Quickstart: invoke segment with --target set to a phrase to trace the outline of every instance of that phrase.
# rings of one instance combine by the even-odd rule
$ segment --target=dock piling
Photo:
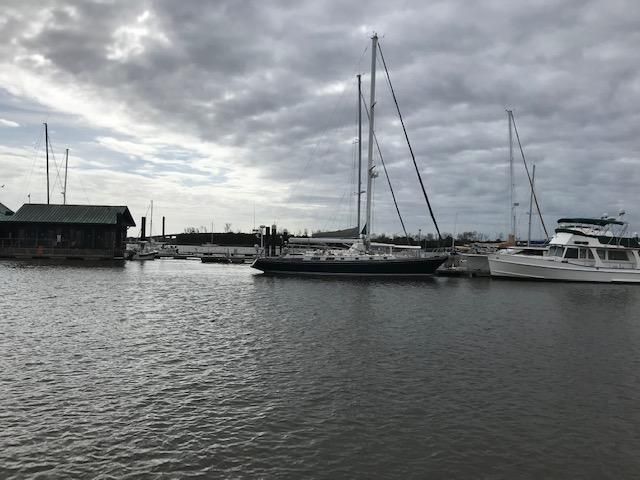
[[[264,235],[264,254],[266,257],[270,256],[270,250],[271,238],[270,227],[266,226],[265,228]]]
[[[271,228],[271,239],[270,243],[271,249],[271,256],[276,256],[277,235],[277,227],[274,223]]]
[[[144,216],[142,217],[141,218],[141,231],[140,240],[145,239],[146,235],[146,217]]]

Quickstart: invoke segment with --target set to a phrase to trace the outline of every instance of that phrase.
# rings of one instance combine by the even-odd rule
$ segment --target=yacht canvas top
[[[558,223],[581,224],[602,226],[611,225],[609,224],[618,225],[623,225],[626,223],[621,221],[613,219],[604,219],[582,218],[562,218],[558,220]]]
[[[568,229],[556,229],[556,233],[549,243],[553,245],[581,246],[603,248],[629,248],[636,249],[640,248],[640,239],[636,237],[619,237],[603,235],[590,234],[576,230]]]

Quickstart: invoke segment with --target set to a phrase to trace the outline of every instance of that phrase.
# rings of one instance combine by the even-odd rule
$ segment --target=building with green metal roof
[[[26,204],[11,215],[0,215],[0,256],[18,258],[65,258],[110,259],[123,257],[128,227],[136,226],[127,206],[71,205],[47,204]]]

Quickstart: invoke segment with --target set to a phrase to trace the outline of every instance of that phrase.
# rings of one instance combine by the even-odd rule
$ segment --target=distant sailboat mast
[[[529,184],[531,193],[532,199],[535,204],[538,215],[547,240],[549,237],[539,205],[534,185],[533,179],[529,172],[523,149],[520,140],[514,116],[512,110],[507,110],[509,122],[510,163],[511,191],[511,206],[512,228],[513,239],[515,242],[516,223],[515,207],[519,206],[519,203],[515,201],[515,196],[514,189],[515,189],[513,165],[513,141],[512,132],[515,133],[516,138]]]
[[[66,205],[67,184],[68,159],[69,150],[67,147],[65,157],[65,173],[64,180],[63,199],[63,204]]]
[[[507,110],[509,133],[509,157],[510,191],[510,229],[509,242],[513,242],[515,245],[516,237],[516,212],[515,191],[514,169],[513,146],[512,123],[512,110]]]
[[[46,122],[44,123],[45,131],[45,140],[46,156],[46,160],[47,194],[47,204],[51,203],[50,202],[50,197],[49,174],[49,149],[48,130],[48,126]]]
[[[368,249],[371,241],[372,201],[372,186],[374,175],[373,153],[374,139],[374,120],[375,98],[375,72],[376,74],[377,45],[378,39],[377,34],[373,33],[372,42],[371,85],[370,89],[369,126],[368,155],[367,182],[366,220],[365,227],[366,227],[365,242]]]
[[[528,229],[527,246],[530,246],[531,242],[531,237],[532,215],[532,211],[534,195],[535,181],[535,169],[536,167],[534,163],[532,171],[531,184],[530,202],[529,207],[529,218]]]
[[[151,200],[150,205],[150,222],[149,233],[149,237],[152,237],[153,218],[153,200]]]

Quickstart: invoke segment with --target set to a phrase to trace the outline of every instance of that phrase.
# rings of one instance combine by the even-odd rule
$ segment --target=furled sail
[[[323,232],[316,232],[312,234],[312,238],[351,238],[355,239],[359,238],[358,231],[358,227],[351,227],[349,228],[340,230]]]

